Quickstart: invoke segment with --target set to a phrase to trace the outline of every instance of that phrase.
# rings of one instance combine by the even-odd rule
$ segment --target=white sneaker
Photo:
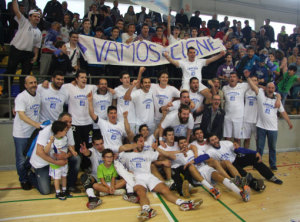
[[[170,180],[166,180],[165,183],[169,188],[171,187],[174,182],[174,180],[172,179],[168,179]]]
[[[126,194],[126,193],[125,189],[117,189],[115,190],[113,195],[122,195]]]
[[[101,197],[109,195],[108,193],[104,192],[99,192],[99,196],[101,196]]]

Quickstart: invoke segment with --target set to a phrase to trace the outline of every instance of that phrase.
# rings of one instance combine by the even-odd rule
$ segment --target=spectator
[[[127,28],[127,32],[121,34],[123,35],[121,35],[122,41],[124,43],[129,44],[136,38],[136,34],[134,34],[135,32],[135,25],[133,24],[128,24]]]
[[[89,19],[90,21],[90,22],[93,32],[95,29],[99,24],[100,23],[99,12],[97,8],[97,5],[96,4],[92,4],[90,7],[90,11],[86,14],[84,18]]]
[[[266,19],[265,21],[265,25],[260,28],[264,28],[266,33],[266,35],[268,38],[272,43],[275,42],[274,30],[272,26],[270,26],[270,19]]]
[[[232,59],[232,55],[227,53],[225,56],[225,63],[218,67],[217,76],[219,78],[223,80],[224,81],[223,83],[227,84],[229,79],[230,75],[231,72],[235,71],[235,67],[233,66]]]
[[[212,17],[212,19],[208,21],[208,22],[207,26],[211,33],[211,35],[215,35],[212,33],[212,30],[214,27],[216,32],[219,28],[219,21],[217,20],[217,16],[215,13]]]
[[[236,67],[237,71],[238,74],[240,78],[242,78],[244,70],[249,70],[252,75],[254,70],[254,66],[258,61],[259,63],[259,57],[256,55],[253,47],[249,46],[247,49],[247,55],[242,58],[240,64]]]
[[[266,34],[266,32],[264,28],[262,27],[260,30],[259,34],[257,39],[258,49],[259,50],[263,49],[265,46],[265,42],[270,39],[268,37]]]
[[[248,45],[250,41],[251,37],[251,32],[252,30],[250,26],[249,25],[249,21],[247,20],[244,21],[245,26],[242,30],[244,40],[242,41],[246,44],[244,45]]]
[[[44,9],[44,10],[43,14],[46,20],[47,21],[51,23],[56,21],[60,23],[64,22],[63,21],[63,9],[61,3],[56,0],[51,0],[49,1],[48,1]]]
[[[67,15],[66,14],[70,16],[70,19],[72,22],[74,14],[69,10],[68,9],[68,5],[67,1],[63,1],[62,3],[63,15]]]
[[[293,104],[291,114],[296,115],[296,114],[300,115],[300,108],[299,110],[300,104],[300,84],[298,83],[294,85],[292,91],[292,97],[293,99],[297,99],[297,101],[294,101]],[[292,63],[293,66],[294,64],[297,68],[297,70],[296,74],[299,80],[300,76],[300,57],[299,53],[296,59],[296,63]]]
[[[202,21],[200,31],[198,31],[204,33],[204,36],[210,36],[210,32],[209,28],[206,27],[206,21]]]
[[[147,15],[146,12],[146,8],[142,6],[141,7],[141,12],[136,14],[137,20],[137,25],[142,25],[144,22]]]
[[[103,11],[104,19],[103,24],[102,22],[101,28],[104,30],[108,28],[113,26],[114,24],[110,15],[108,7],[104,6],[100,9]]]
[[[150,18],[152,23],[155,24],[155,23],[158,24],[162,23],[162,21],[161,14],[151,10],[149,10],[148,18],[149,16]]]
[[[156,35],[152,37],[151,41],[161,45],[165,47],[169,45],[168,40],[164,35],[163,32],[163,28],[161,27],[157,27],[156,30]]]
[[[299,54],[299,50],[298,47],[294,47],[292,53],[292,55],[288,57],[288,64],[295,63],[296,63],[298,52]]]
[[[190,38],[197,38],[198,36],[198,28],[194,27],[191,28]]]
[[[281,96],[281,100],[283,107],[285,104],[285,102],[288,94],[294,83],[298,82],[298,83],[300,82],[300,78],[296,75],[295,75],[297,71],[297,66],[293,65],[290,65],[288,68],[288,72],[287,72],[283,75],[283,79],[278,83],[278,90]]]
[[[69,14],[65,14],[64,16],[64,20],[61,27],[60,31],[61,37],[64,42],[68,42],[69,40],[69,34],[71,30],[72,26],[71,19]]]
[[[169,12],[169,14],[167,15],[164,14],[163,17],[163,22],[168,22],[168,16],[170,16],[171,17],[170,22],[171,26],[175,26],[175,20],[176,22],[175,16],[171,15],[172,10],[170,7]]]
[[[286,73],[288,69],[287,62],[287,58],[285,56],[284,52],[281,50],[276,50],[275,55],[276,60],[279,62],[279,66],[281,74]]]
[[[263,54],[261,54],[259,58],[259,62],[255,64],[253,72],[253,76],[256,76],[257,78],[258,85],[262,86],[266,86],[269,81],[269,72],[265,63],[266,59],[266,56]]]
[[[271,47],[271,43],[270,40],[266,40],[268,41],[265,41],[265,46],[263,50],[265,50],[269,53],[271,53],[275,54],[276,49]]]
[[[121,39],[121,36],[124,30],[124,23],[123,19],[120,19],[117,21],[115,26],[119,28],[119,36]],[[104,34],[108,37],[112,36],[111,35],[112,30],[113,26],[112,27],[108,27],[108,28],[104,30]]]
[[[118,27],[114,26],[116,27],[113,27],[111,31],[111,35],[108,40],[114,41],[117,42],[122,42],[122,40],[120,36],[119,35],[120,31]]]
[[[219,26],[220,30],[226,26],[226,22],[228,25],[228,16],[225,16],[223,22],[221,22]],[[227,32],[225,31],[224,31],[225,33]],[[229,23],[230,25],[230,22]]]
[[[278,48],[281,50],[285,52],[285,54],[286,54],[288,47],[288,35],[287,35],[285,30],[285,26],[282,26],[281,29],[280,34],[279,32],[277,36]]]
[[[89,19],[84,19],[82,23],[81,34],[89,36],[94,36],[94,32],[93,31],[91,28],[91,24]]]
[[[72,26],[70,31],[72,32],[72,31],[77,32],[81,31],[80,30],[81,23],[80,25],[79,21],[75,20],[72,22]]]
[[[136,37],[134,41],[140,40],[141,41],[145,39],[146,40],[151,41],[152,37],[153,36],[149,35],[149,28],[148,24],[145,24],[145,22],[142,26],[141,30],[141,34]]]
[[[180,24],[184,27],[188,27],[189,22],[188,18],[186,14],[184,14],[184,10],[185,9],[181,8],[179,13],[177,13],[175,18],[176,20],[175,24],[176,22],[176,24]]]
[[[116,22],[120,19],[122,19],[122,17],[120,13],[120,10],[118,8],[118,0],[114,0],[113,4],[114,6],[111,10],[111,17],[113,21],[114,24],[116,24]]]
[[[198,28],[199,30],[201,23],[202,25],[202,19],[198,16],[200,16],[200,11],[195,11],[195,14],[192,18],[191,16],[189,27],[196,27],[198,31]]]
[[[6,72],[8,74],[15,74],[19,63],[23,64],[22,65],[22,74],[29,75],[32,68],[32,64],[37,61],[39,49],[41,45],[42,38],[41,33],[37,26],[40,20],[40,13],[36,10],[31,10],[29,13],[29,19],[26,19],[21,13],[19,9],[17,1],[13,0],[12,5],[13,10],[16,16],[15,18],[19,25],[18,30],[10,44],[11,46],[9,56],[8,66]],[[4,87],[2,93],[4,97],[8,96],[8,78],[4,78]],[[24,78],[20,78],[20,85],[21,91],[24,87]]]
[[[136,25],[137,23],[137,18],[135,14],[133,6],[129,6],[127,12],[124,17],[124,21],[126,25],[127,24],[132,23]]]

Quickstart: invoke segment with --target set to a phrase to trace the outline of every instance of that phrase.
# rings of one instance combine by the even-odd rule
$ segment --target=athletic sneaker
[[[87,204],[87,207],[91,210],[102,204],[102,203],[101,199],[100,199],[96,197],[89,197],[89,200]]]
[[[123,195],[123,199],[129,202],[134,203],[138,203],[139,201],[138,195],[137,197],[134,193],[128,193]]]
[[[86,189],[88,188],[86,187],[92,183],[92,176],[89,175],[84,173],[84,174],[81,175],[80,179],[82,184],[85,188]]]
[[[109,195],[109,193],[103,192],[99,192],[99,196],[101,197]]]
[[[242,187],[242,180],[240,176],[236,175],[234,179],[233,177],[231,180],[236,186],[241,187]]]
[[[201,199],[194,199],[196,200],[187,201],[183,202],[180,206],[180,210],[185,211],[196,209],[203,203],[203,200]]]
[[[115,190],[113,195],[124,195],[126,192],[126,190],[124,189],[117,189]]]
[[[169,188],[174,184],[174,180],[172,179],[168,179],[170,180],[166,180],[165,183]]]
[[[274,175],[274,176],[269,179],[270,181],[276,184],[277,184],[281,185],[283,182],[283,181],[279,179]]]
[[[182,186],[182,193],[184,198],[189,198],[190,197],[189,186],[189,182],[186,180],[184,180]]]
[[[66,196],[61,193],[63,192],[58,192],[60,193],[56,193],[56,198],[58,198],[60,200],[66,200]]]
[[[244,189],[240,192],[240,194],[244,202],[248,202],[250,199],[250,187],[246,185],[242,188]]]
[[[244,187],[245,185],[249,186],[249,185],[253,179],[253,177],[251,173],[247,173],[246,176],[241,178],[241,187]]]
[[[252,184],[253,187],[252,188],[257,191],[261,191],[265,190],[266,186],[265,187],[264,180],[262,179],[253,179]]]
[[[278,170],[276,166],[271,166],[273,167],[270,167],[272,171],[277,171]]]
[[[32,186],[30,182],[28,181],[24,182],[21,182],[21,186],[23,190],[31,190],[32,188]]]
[[[63,195],[67,198],[72,198],[73,196],[73,194],[72,196],[68,190],[65,191],[62,191],[62,195]]]
[[[141,210],[137,217],[139,220],[140,221],[145,221],[151,218],[152,218],[157,215],[156,211],[154,209],[150,208],[149,210]]]
[[[221,194],[217,188],[212,188],[210,189],[210,193],[214,198],[214,199],[218,200],[220,198]]]

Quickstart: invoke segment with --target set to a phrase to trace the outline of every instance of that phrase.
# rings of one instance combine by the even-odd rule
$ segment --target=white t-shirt
[[[63,111],[63,107],[66,102],[68,97],[67,92],[66,93],[64,88],[59,89],[61,90],[56,90],[52,87],[52,83],[49,83],[49,88],[45,88],[40,84],[37,89],[37,93],[39,93],[41,100],[40,121],[42,122],[48,120],[54,121],[58,119],[58,117]]]
[[[230,120],[234,122],[241,122],[243,121],[244,109],[244,101],[245,93],[249,88],[249,87],[248,83],[237,83],[236,87],[231,87],[227,85],[222,88],[223,93],[224,91],[225,105],[225,118]]]
[[[67,50],[67,54],[70,60],[75,50],[75,53],[71,62],[72,67],[78,66],[77,65],[78,63],[77,62],[80,57],[80,51],[78,46],[75,47],[77,48],[71,48],[70,43],[71,42],[66,43]]]
[[[167,85],[166,88],[162,88],[158,85],[160,84],[151,84],[151,89],[153,93],[153,97],[155,113],[155,120],[159,120],[158,121],[162,118],[162,113],[159,112],[159,108],[163,106],[167,105],[168,102],[172,101],[173,98],[180,97],[180,91],[173,86]]]
[[[202,80],[202,69],[205,65],[206,67],[206,59],[197,59],[193,62],[191,62],[187,60],[184,61],[182,60],[179,61],[179,65],[182,70],[183,75],[182,80],[182,85],[183,89],[185,89],[189,90],[189,87],[183,87],[187,85],[189,86],[189,80],[193,77],[197,77],[200,83]]]
[[[113,99],[117,99],[117,107],[118,121],[123,121],[123,112],[128,111],[128,122],[130,123],[134,123],[136,122],[135,109],[133,102],[128,100],[126,101],[124,100],[124,96],[127,91],[130,88],[124,88],[124,86],[122,84],[114,89],[115,91],[115,95],[114,93]],[[132,92],[133,92],[137,89],[135,87]]]
[[[148,137],[144,142],[143,152],[150,151],[148,150],[153,151],[152,145],[156,140],[153,134],[149,136]]]
[[[168,38],[169,45],[171,45],[181,40],[181,39],[179,36],[176,40],[174,36],[174,35],[171,34]]]
[[[185,124],[181,124],[179,118],[179,111],[175,111],[168,114],[167,114],[165,118],[161,124],[161,127],[164,129],[168,127],[172,127],[174,130],[174,135],[177,136],[187,136],[187,129],[191,129],[192,130],[194,126],[194,120],[192,115],[190,112],[188,122]]]
[[[31,156],[30,160],[30,164],[35,168],[41,168],[46,166],[50,164],[49,163],[36,154],[37,144],[39,144],[43,146],[44,148],[48,143],[49,141],[51,136],[53,136],[53,134],[51,130],[52,125],[53,124],[49,125],[39,132],[39,133],[36,144]],[[75,145],[73,134],[72,130],[70,128],[67,133],[68,145],[73,146]]]
[[[137,36],[138,35],[134,34],[131,36],[128,35],[128,33],[122,33],[121,37],[122,39],[122,43],[126,43],[127,40],[131,37],[133,37],[133,41]]]
[[[178,142],[174,142],[174,145],[173,146],[169,146],[166,142],[166,148],[165,148],[161,146],[159,146],[159,148],[165,151],[169,151],[167,152],[174,151],[180,151],[180,149],[178,145]],[[183,164],[178,165],[179,162],[175,160],[172,160],[171,163],[171,168],[176,168],[182,165]]]
[[[124,125],[124,123],[118,122],[115,124],[110,123],[108,120],[104,120],[98,117],[98,121],[97,123],[101,131],[102,137],[103,135],[104,147],[106,148],[113,149],[111,150],[115,153],[119,152],[119,147],[123,144],[122,141],[123,137],[126,137],[126,133]]]
[[[192,150],[188,150],[186,153],[186,155],[185,157],[183,153],[179,153],[175,154],[176,158],[177,159],[173,160],[172,159],[171,168],[177,168],[184,165],[189,162],[195,159],[194,154]]]
[[[199,108],[199,107],[203,106],[204,96],[199,92],[195,92],[195,93],[190,90],[189,93],[191,101],[195,104],[195,106],[193,110],[190,110],[193,112]],[[197,117],[194,122],[196,124],[200,124],[202,119],[202,115],[201,115]]]
[[[172,102],[172,105],[173,106],[169,107],[169,112],[176,111],[178,111],[179,107],[180,109],[181,101],[179,100],[175,100],[177,101]]]
[[[13,136],[19,138],[29,138],[34,130],[35,130],[35,127],[28,124],[22,120],[21,120],[19,116],[18,111],[23,111],[27,117],[34,121],[39,122],[40,105],[41,101],[39,94],[37,94],[34,96],[30,95],[26,89],[22,93],[18,94],[18,95],[15,100],[15,107],[16,115],[14,119],[13,128]]]
[[[68,151],[68,140],[67,136],[62,137],[64,138],[54,138],[54,141],[51,146],[50,151],[50,155],[53,159],[55,158],[54,154],[58,154],[63,152],[67,153]]]
[[[89,158],[91,162],[91,174],[95,179],[99,180],[99,178],[97,176],[97,169],[99,165],[103,163],[102,155],[103,154],[98,151],[98,150],[93,147],[88,150],[91,152],[91,156]]]
[[[22,14],[20,19],[18,19],[16,15],[14,18],[17,21],[18,25],[18,30],[11,42],[10,44],[14,46],[19,50],[32,52],[35,47],[37,48],[41,48],[42,35],[40,30],[36,27],[33,27],[29,21],[30,20],[26,19]]]
[[[93,94],[93,103],[94,111],[97,116],[102,119],[107,120],[107,110],[110,105],[111,107],[112,101],[112,94],[109,92],[108,92],[104,95],[98,94],[97,92]],[[99,129],[98,125],[94,123],[93,124],[93,128],[95,129]]]
[[[65,87],[67,92],[68,92],[68,110],[69,112],[72,116],[72,124],[75,125],[80,126],[92,124],[93,122],[89,114],[88,107],[88,103],[87,96],[92,90],[92,93],[96,92],[97,88],[95,85],[86,85],[84,89],[79,88],[77,85],[75,87],[73,84],[69,83],[70,84],[66,84],[62,87]]]
[[[200,145],[196,140],[192,142],[191,145],[195,145],[197,147],[198,155],[198,156],[202,154],[199,153],[205,153],[210,147],[209,145],[205,143],[206,144],[202,144]]]
[[[285,111],[283,106],[281,102],[280,103],[280,107],[275,109],[275,105],[276,99],[272,99],[265,96],[264,90],[260,90],[257,96],[258,108],[258,120],[256,126],[266,130],[277,131],[278,129],[277,111],[281,112]]]
[[[220,141],[220,148],[218,149],[211,147],[205,152],[212,158],[219,161],[223,160],[227,160],[231,162],[231,163],[234,162],[235,158],[236,158],[236,154],[234,152],[234,147],[232,142],[230,141]]]
[[[246,91],[245,96],[245,100],[244,117],[244,122],[249,123],[257,123],[257,108],[258,110],[257,104],[257,100],[256,93],[252,90],[250,89]]]
[[[150,167],[152,162],[157,160],[160,153],[152,151],[148,151],[146,152],[123,152],[119,154],[123,162],[125,162],[127,167],[129,171],[133,172],[135,175],[142,174],[149,174],[151,173],[151,169]]]
[[[133,104],[134,102],[136,117],[136,124],[138,125],[147,124],[149,127],[149,125],[153,125],[154,117],[154,109],[153,94],[151,88],[148,93],[146,93],[141,89],[139,89],[133,92],[132,91],[131,97]]]

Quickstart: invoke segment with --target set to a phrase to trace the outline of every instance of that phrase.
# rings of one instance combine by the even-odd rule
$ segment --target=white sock
[[[56,194],[60,193],[60,190],[56,190]]]
[[[180,206],[181,204],[185,202],[185,201],[181,199],[177,199],[176,201],[176,205]]]
[[[96,197],[94,193],[94,192],[93,188],[88,188],[87,190],[86,188],[86,192],[88,196],[89,197]]]
[[[143,204],[142,209],[148,211],[150,208],[150,206],[148,205],[144,205]]]
[[[133,193],[134,191],[132,186],[127,183],[126,182],[126,187],[127,193]]]
[[[201,182],[202,185],[210,190],[211,189],[214,187],[212,185],[208,183],[208,180],[207,182],[204,178]]]
[[[239,195],[240,195],[241,190],[231,181],[227,178],[224,178],[223,183],[226,187]]]
[[[63,192],[66,191],[66,187],[62,187],[62,190]]]

